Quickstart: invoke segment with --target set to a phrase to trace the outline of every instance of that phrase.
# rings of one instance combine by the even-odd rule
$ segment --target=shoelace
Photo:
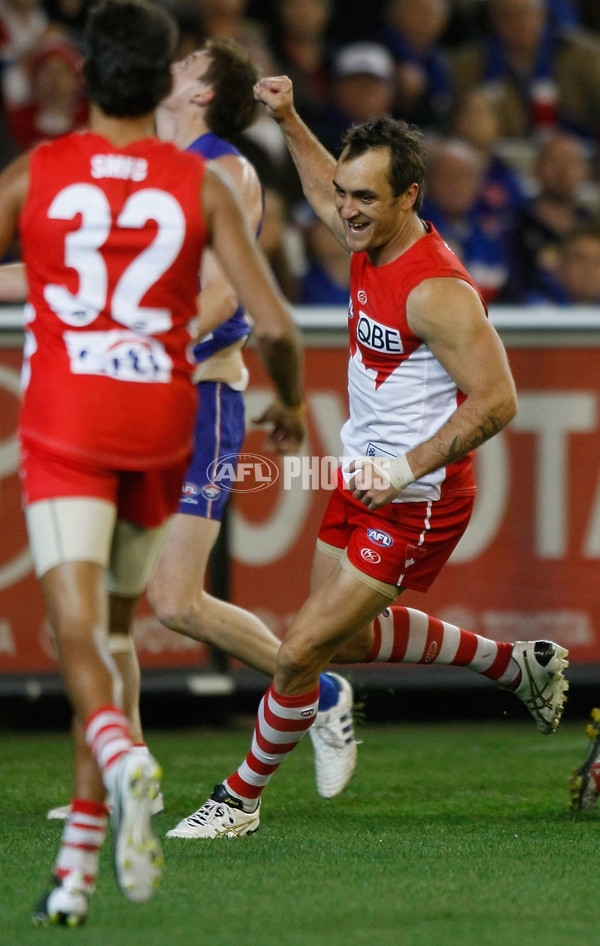
[[[205,825],[212,821],[216,817],[220,817],[226,813],[225,806],[211,799],[209,799],[194,813],[185,820],[191,825]]]
[[[352,717],[347,713],[335,721],[334,726],[330,723],[320,726],[315,722],[315,728],[323,742],[331,748],[340,750],[355,740],[352,733]]]
[[[545,681],[543,687],[539,688],[534,678],[532,669],[530,667],[528,656],[526,652],[524,654],[524,662],[531,691],[531,696],[526,702],[530,707],[542,719],[546,721],[543,715],[543,710],[552,710],[552,689],[547,697],[543,696],[546,689],[552,682],[552,678]]]

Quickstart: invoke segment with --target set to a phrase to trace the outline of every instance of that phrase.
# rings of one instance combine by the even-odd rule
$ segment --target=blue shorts
[[[229,484],[223,475],[219,475],[219,485],[211,481],[213,469],[222,457],[231,458],[231,468],[234,468],[243,443],[245,432],[245,410],[243,393],[234,390],[224,382],[204,381],[198,384],[199,405],[196,417],[194,435],[194,452],[182,486],[177,512],[221,521],[230,492]]]

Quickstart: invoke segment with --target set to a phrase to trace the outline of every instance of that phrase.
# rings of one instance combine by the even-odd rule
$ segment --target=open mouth
[[[368,222],[362,221],[363,222],[352,221],[348,221],[347,225],[351,232],[359,233],[364,231],[368,226]]]

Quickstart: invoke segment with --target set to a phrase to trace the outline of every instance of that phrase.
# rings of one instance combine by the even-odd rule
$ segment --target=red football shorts
[[[42,447],[29,443],[22,448],[21,463],[21,472],[24,506],[29,505],[40,500],[64,497],[90,497],[107,500],[117,506],[117,516],[143,528],[154,528],[161,524],[175,511],[187,465],[187,459],[174,466],[164,469],[141,471],[114,470],[52,452]]]
[[[339,471],[338,482],[325,511],[318,537],[322,542],[340,549],[346,549],[348,559],[355,568],[379,582],[386,584],[424,592],[432,584],[467,528],[473,508],[474,493],[457,494],[434,501],[390,503],[376,510],[369,509],[352,495],[352,490],[345,487]]]

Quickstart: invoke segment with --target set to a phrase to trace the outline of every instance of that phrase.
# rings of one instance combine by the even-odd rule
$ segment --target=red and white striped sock
[[[374,642],[367,660],[395,663],[436,664],[463,666],[499,682],[504,686],[511,685],[519,672],[517,665],[511,662],[513,644],[508,642],[497,642],[410,608],[390,607],[380,614],[374,623]]]
[[[88,718],[85,729],[86,740],[101,772],[104,783],[107,784],[107,773],[114,762],[131,749],[133,744],[131,738],[128,720],[122,710],[115,706],[106,706],[98,709]]]
[[[135,742],[132,746],[133,751],[137,753],[138,755],[142,756],[146,755],[150,755],[150,750],[145,742]]]
[[[54,868],[55,875],[61,878],[74,871],[81,872],[87,883],[94,884],[98,872],[99,852],[105,839],[108,811],[106,804],[86,799],[73,798],[72,808],[63,830],[61,847]]]
[[[250,811],[256,807],[255,802],[278,767],[301,740],[310,727],[316,716],[318,705],[319,687],[304,694],[289,696],[277,694],[272,684],[260,703],[251,747],[247,757],[237,770],[223,782],[228,792],[241,800],[245,808]]]

